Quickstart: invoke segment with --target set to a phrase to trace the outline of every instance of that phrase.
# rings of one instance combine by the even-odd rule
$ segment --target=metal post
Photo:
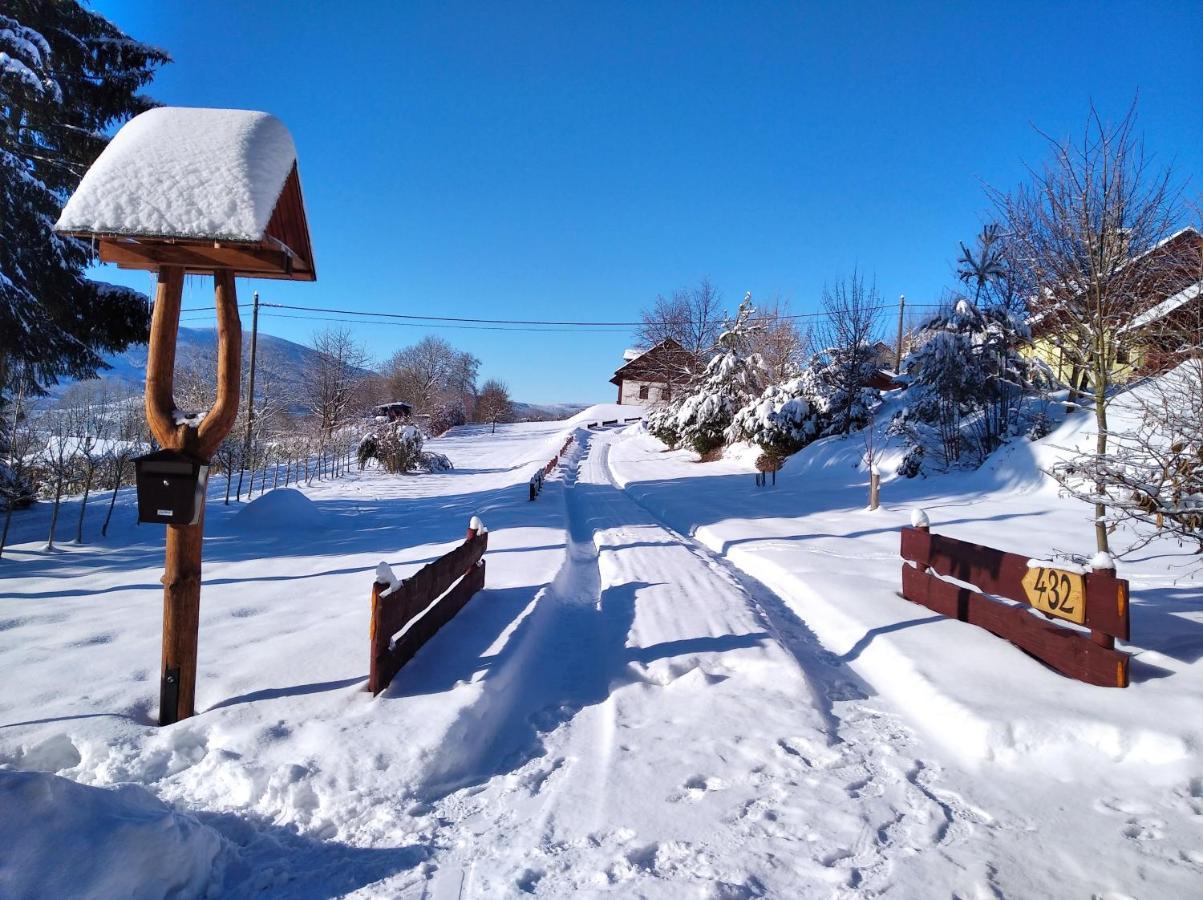
[[[257,326],[260,304],[258,291],[253,293],[253,311],[248,386],[247,426],[239,478],[236,500],[240,500],[241,495],[243,474],[250,451],[254,414],[254,390],[256,363],[257,335]]]
[[[899,313],[895,363],[894,370],[896,375],[900,373],[902,352],[903,336],[904,309],[905,305],[905,296],[900,294],[899,301]]]

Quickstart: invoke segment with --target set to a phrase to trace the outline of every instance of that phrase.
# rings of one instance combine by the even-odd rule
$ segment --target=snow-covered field
[[[208,507],[196,718],[156,728],[163,529],[133,523],[132,497],[123,496],[106,541],[45,553],[45,509],[18,514],[0,576],[0,896],[341,895],[420,897],[589,896],[1198,896],[1203,886],[1203,593],[1177,548],[1152,545],[1119,570],[1133,582],[1133,686],[1124,691],[1085,687],[1053,673],[1001,640],[899,599],[898,531],[915,505],[927,508],[934,530],[1035,556],[1092,549],[1085,509],[1059,498],[1037,469],[1052,445],[1074,442],[1083,424],[1073,419],[1041,444],[1013,443],[979,472],[885,483],[881,510],[867,512],[860,440],[824,440],[790,460],[774,488],[758,489],[741,453],[704,466],[651,440],[638,426],[591,431],[581,425],[628,412],[599,406],[565,422],[462,429],[428,445],[454,460],[456,472],[400,478],[369,472],[224,507],[217,482]],[[404,576],[456,544],[474,513],[489,525],[488,586],[374,699],[365,692],[369,587],[381,559]],[[527,502],[526,481],[572,432],[578,441],[537,502]]]

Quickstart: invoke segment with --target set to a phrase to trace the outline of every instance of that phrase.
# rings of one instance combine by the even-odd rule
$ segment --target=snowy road
[[[911,735],[896,719],[865,699],[854,675],[823,651],[775,597],[745,585],[706,551],[662,525],[611,482],[606,460],[615,433],[585,434],[566,473],[569,548],[559,574],[538,598],[525,638],[447,742],[466,750],[436,767],[428,783],[436,795],[472,782],[488,759],[512,761],[508,773],[434,800],[433,815],[452,824],[431,895],[488,897],[532,889],[553,897],[614,888],[640,895],[793,896],[896,890],[919,896],[934,879],[950,892],[988,895],[992,872],[968,843],[991,819],[940,787],[939,765],[916,756]],[[963,848],[951,883],[947,856]]]

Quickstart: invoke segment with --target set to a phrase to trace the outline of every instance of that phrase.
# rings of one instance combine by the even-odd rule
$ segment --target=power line
[[[521,333],[589,333],[622,334],[628,333],[627,329],[596,327],[577,327],[569,328],[526,326],[482,325],[464,324],[448,324],[437,322],[425,322],[397,321],[388,319],[384,321],[325,316],[295,315],[284,313],[262,312],[263,317],[348,324],[373,325],[387,325],[420,328],[497,331]],[[260,308],[270,306],[264,302]],[[349,313],[354,316],[362,313]]]
[[[409,322],[444,322],[476,325],[507,326],[562,326],[572,328],[626,328],[650,325],[671,325],[671,322],[649,321],[601,321],[493,319],[405,314],[322,307],[312,307],[262,302],[261,307],[307,312],[401,320]],[[752,322],[788,320],[825,317],[827,312],[816,312],[754,318]],[[865,308],[865,312],[874,312],[894,308],[893,304]],[[911,308],[924,307],[938,307],[940,304],[910,304]]]

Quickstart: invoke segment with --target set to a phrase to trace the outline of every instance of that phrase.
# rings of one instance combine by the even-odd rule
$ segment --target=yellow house
[[[1172,366],[1182,355],[1180,336],[1183,328],[1198,328],[1203,319],[1203,237],[1196,229],[1189,227],[1177,232],[1137,258],[1149,263],[1135,280],[1129,318],[1106,336],[1112,380],[1119,383]],[[1059,382],[1080,388],[1086,388],[1088,375],[1080,366],[1081,353],[1074,353],[1074,348],[1090,344],[1090,336],[1076,330],[1072,322],[1058,321],[1054,314],[1036,314],[1030,321],[1034,341],[1026,353],[1048,364]],[[1197,349],[1203,340],[1186,342]]]

